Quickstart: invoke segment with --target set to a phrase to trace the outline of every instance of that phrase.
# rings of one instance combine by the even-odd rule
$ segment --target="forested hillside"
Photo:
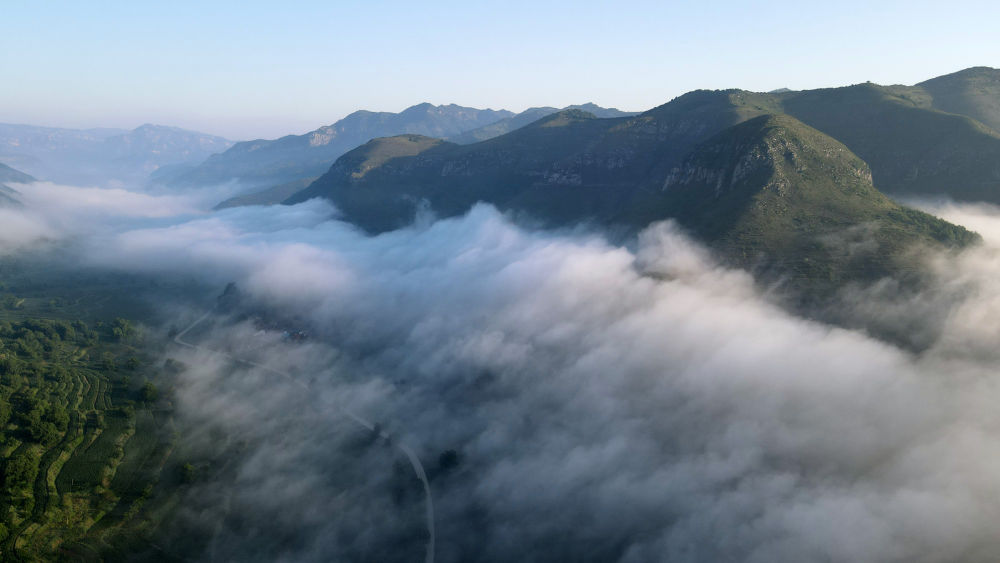
[[[0,468],[0,547],[3,561],[85,560],[111,558],[133,539],[141,536],[146,524],[139,511],[155,491],[172,448],[169,411],[159,401],[159,390],[148,378],[155,377],[141,348],[142,334],[125,318],[91,326],[80,320],[28,318],[17,320],[24,300],[9,294],[3,298],[3,310],[0,319]]]

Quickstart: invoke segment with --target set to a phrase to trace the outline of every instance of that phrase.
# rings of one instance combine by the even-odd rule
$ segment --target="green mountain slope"
[[[624,161],[644,160],[655,142],[655,134],[635,135],[620,127],[628,125],[624,119],[599,119],[581,110],[571,110],[551,115],[506,135],[472,145],[461,145],[412,136],[374,140],[348,153],[334,164],[328,173],[287,202],[292,203],[318,196],[329,197],[345,214],[364,228],[376,232],[396,228],[412,219],[416,201],[426,199],[437,213],[448,216],[462,213],[477,201],[488,201],[501,206],[530,209],[532,205],[545,205],[548,211],[535,214],[540,218],[556,222],[571,221],[607,205],[605,199],[625,192],[613,188],[629,186],[637,180],[633,167],[623,168]],[[576,195],[568,200],[562,196],[570,186]]]
[[[884,87],[872,84],[816,90],[755,93],[737,90],[691,92],[638,116],[603,119],[579,110],[559,112],[484,142],[462,145],[421,137],[376,139],[348,153],[315,182],[285,202],[294,203],[313,197],[328,197],[352,221],[372,233],[393,229],[411,222],[419,205],[426,205],[440,216],[455,216],[481,200],[550,228],[589,222],[633,232],[659,219],[674,218],[733,264],[749,268],[813,297],[833,291],[849,281],[870,281],[891,273],[904,278],[918,269],[910,250],[922,246],[964,246],[979,239],[974,233],[893,202],[881,192],[1000,203],[1000,133],[947,104],[946,87],[969,99],[970,84],[987,84],[992,69],[973,69],[913,87]],[[983,96],[965,104],[987,118],[991,91],[983,85]]]
[[[534,215],[550,224],[562,224],[583,218],[609,218],[630,196],[633,189],[657,176],[665,176],[697,144],[724,129],[751,117],[772,111],[770,97],[737,91],[695,91],[637,116],[602,119],[581,110],[569,110],[550,115],[510,133],[474,145],[420,142],[420,158],[401,158],[367,173],[364,181],[352,175],[353,163],[367,160],[369,154],[388,154],[401,149],[399,140],[377,139],[346,154],[331,167],[330,171],[306,189],[285,201],[292,204],[317,196],[328,197],[363,228],[376,232],[393,229],[406,223],[413,218],[414,202],[425,198],[436,212],[447,216],[461,213],[478,200],[489,201],[504,207],[538,211]],[[573,197],[565,197],[570,188]]]
[[[921,107],[919,103],[895,93],[892,89],[870,84],[788,93],[779,96],[780,104],[785,112],[842,142],[871,166],[876,186],[885,192],[899,195],[949,196],[959,200],[1000,202],[1000,134],[971,118]]]
[[[787,115],[757,117],[729,129],[702,144],[664,180],[661,190],[640,192],[622,217],[629,223],[640,225],[670,215],[739,266],[756,269],[769,278],[784,278],[793,288],[814,293],[832,291],[850,281],[872,281],[889,274],[898,274],[917,267],[908,251],[916,245],[965,245],[976,241],[978,236],[963,228],[893,202],[873,187],[870,167],[842,144]]]
[[[978,239],[974,233],[897,204],[875,189],[868,166],[844,145],[789,116],[764,114],[746,120],[750,114],[765,111],[768,99],[737,92],[698,93],[634,118],[600,119],[580,111],[560,112],[502,137],[467,147],[418,136],[377,139],[345,155],[322,177],[288,203],[319,196],[330,198],[349,220],[372,232],[390,230],[411,221],[421,200],[442,217],[460,214],[480,200],[547,226],[560,227],[584,222],[636,231],[657,220],[674,218],[735,265],[754,269],[769,279],[784,278],[790,286],[811,296],[828,293],[848,281],[872,280],[912,268],[905,251],[915,245],[966,245]],[[703,140],[708,131],[731,124]],[[669,164],[682,150],[689,155]]]
[[[515,133],[519,135],[489,146],[495,158],[507,143],[530,143],[539,151],[536,165],[520,161],[518,170],[494,171],[491,182],[514,176],[518,185],[530,178],[532,183],[556,182],[601,185],[628,183],[622,174],[606,175],[608,169],[628,169],[634,161],[643,161],[663,174],[676,165],[695,145],[723,129],[759,115],[786,113],[844,143],[871,166],[876,186],[885,192],[905,196],[947,196],[958,200],[1000,202],[1000,134],[983,123],[995,123],[1000,96],[996,84],[999,71],[981,67],[926,81],[916,86],[881,86],[870,84],[806,91],[780,90],[765,94],[740,90],[694,91],[636,116],[620,115],[617,121],[609,120],[589,126],[584,138],[589,148],[572,153],[573,162],[548,157],[579,144],[577,125],[545,137],[530,125],[553,114],[554,108],[539,107],[450,137],[416,129],[408,132],[443,137],[457,144],[473,145]],[[614,116],[623,113],[588,104],[578,107],[595,117]],[[326,154],[309,165],[316,176],[321,174],[330,156]],[[485,166],[484,153],[478,152],[473,162],[453,166]],[[294,167],[295,157],[289,157],[272,167]],[[270,158],[257,153],[259,163]]]
[[[916,87],[925,91],[929,97],[930,107],[946,112],[968,116],[989,126],[996,131],[1000,131],[1000,70],[987,67],[974,67],[919,83]]]
[[[218,210],[236,207],[260,205],[266,206],[279,204],[305,188],[318,178],[310,177],[292,181],[252,193],[236,196],[223,201],[216,205],[213,209]]]

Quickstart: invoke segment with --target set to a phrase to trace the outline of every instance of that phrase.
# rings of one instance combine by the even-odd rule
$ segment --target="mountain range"
[[[465,145],[418,135],[376,139],[345,154],[320,178],[285,202],[294,204],[316,196],[330,199],[347,219],[374,233],[406,225],[421,205],[444,217],[460,214],[481,200],[545,226],[558,227],[583,223],[635,232],[655,220],[673,218],[716,250],[729,262],[779,280],[804,295],[826,294],[850,281],[870,281],[887,274],[915,270],[907,249],[913,246],[963,246],[978,240],[975,234],[894,202],[886,194],[898,197],[928,196],[1000,203],[1000,133],[979,119],[989,120],[1000,94],[994,87],[1000,70],[976,68],[912,86],[881,86],[869,83],[821,90],[758,93],[741,90],[694,91],[636,116],[603,118],[577,108],[558,112],[496,137]]]
[[[399,113],[357,111],[331,125],[322,127],[304,135],[291,135],[275,140],[260,140],[238,143],[226,152],[212,156],[198,166],[167,169],[155,173],[152,178],[154,183],[177,187],[221,184],[235,181],[246,188],[245,193],[220,203],[217,208],[256,204],[263,205],[279,203],[310,183],[329,169],[330,164],[344,153],[373,138],[402,134],[417,134],[435,137],[456,139],[460,142],[472,142],[497,136],[560,110],[548,107],[531,108],[517,115],[505,110],[476,109],[453,104],[437,106],[422,102]],[[589,103],[574,107],[583,108],[605,117],[633,115],[616,109],[608,109]]]
[[[348,220],[375,234],[407,224],[420,206],[446,217],[463,213],[478,201],[488,202],[538,226],[561,227],[585,223],[619,233],[635,233],[653,221],[673,218],[735,265],[755,270],[807,293],[828,292],[847,283],[913,270],[904,249],[913,246],[961,246],[975,242],[977,235],[894,202],[892,198],[939,198],[1000,203],[1000,70],[978,66],[910,86],[866,84],[800,91],[695,90],[638,115],[588,104],[564,108],[536,107],[520,112],[421,103],[398,113],[360,111],[306,134],[238,143],[177,129],[148,125],[129,132],[108,129],[72,130],[0,125],[0,159],[44,179],[60,179],[45,163],[58,160],[84,175],[119,169],[118,177],[151,173],[152,184],[175,188],[238,182],[247,190],[217,207],[295,203],[314,197],[329,198]]]
[[[334,123],[302,135],[290,135],[274,140],[257,140],[237,143],[226,151],[213,155],[200,164],[185,169],[167,170],[152,176],[154,182],[172,186],[197,186],[236,182],[248,188],[264,188],[318,176],[327,170],[333,161],[347,151],[375,137],[412,133],[438,137],[448,137],[495,122],[513,115],[510,111],[462,107],[454,104],[437,106],[423,102],[398,113],[385,112],[357,111]]]
[[[162,167],[188,162],[200,162],[212,154],[227,149],[233,143],[223,138],[172,127],[146,124],[132,130],[108,129],[94,129],[80,130],[12,124],[0,124],[0,161],[26,171],[42,180],[79,185],[103,185],[114,183],[144,184],[150,173]]]

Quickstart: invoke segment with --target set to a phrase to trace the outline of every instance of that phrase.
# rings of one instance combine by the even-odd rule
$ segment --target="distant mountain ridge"
[[[201,160],[232,145],[232,142],[223,138],[173,127],[147,124],[130,131],[114,129],[98,129],[78,130],[10,124],[0,124],[0,161],[11,164],[29,172],[41,179],[64,183],[85,184],[103,184],[110,180],[143,184],[149,173],[163,166]]]
[[[199,165],[190,169],[167,174],[154,175],[153,180],[159,183],[176,186],[207,185],[236,181],[250,187],[267,187],[321,175],[343,153],[373,138],[401,134],[418,134],[437,137],[449,137],[512,116],[510,111],[463,107],[453,104],[437,106],[423,102],[397,113],[385,112],[357,111],[331,125],[325,126],[303,135],[290,135],[274,140],[258,140],[238,143],[225,152],[213,155]]]
[[[272,162],[270,171],[280,171],[280,176],[266,178],[268,183],[288,178],[294,179],[236,196],[218,204],[217,209],[246,205],[270,205],[279,203],[294,194],[293,187],[298,185],[302,188],[328,170],[329,166],[341,154],[335,154],[340,148],[344,152],[375,137],[371,127],[365,128],[369,132],[359,135],[354,132],[354,141],[350,140],[352,124],[339,122],[332,126],[321,128],[306,135],[285,137],[276,141],[258,141],[233,148],[230,153],[242,151],[249,156],[254,150],[267,152],[257,163]],[[507,116],[471,130],[463,130],[470,124],[452,119],[452,124],[444,124],[433,119],[419,127],[403,122],[392,123],[391,114],[375,114],[365,111],[353,113],[369,120],[373,114],[383,116],[385,130],[395,131],[384,136],[390,136],[403,129],[406,134],[416,134],[434,137],[447,138],[453,142],[468,143],[495,137],[528,124],[542,117],[561,111],[555,108],[541,107],[529,109],[517,115],[504,111],[494,114]],[[214,182],[223,182],[232,171],[244,170],[246,165],[237,158],[227,154],[214,157],[204,165],[186,175],[176,174],[170,179],[166,174],[158,177],[158,181],[182,185],[186,182],[199,183],[211,183],[212,174],[202,176],[208,168],[215,167]],[[566,108],[586,110],[601,117],[616,117],[636,114],[588,103]],[[439,115],[447,116],[450,109],[469,109],[454,105],[437,107],[421,104],[404,111],[418,114],[429,107],[438,109]],[[437,134],[448,127],[465,131],[452,136]],[[342,143],[330,146],[338,134],[338,128],[349,132],[340,134]],[[238,180],[242,182],[254,182],[253,176],[242,176]],[[311,172],[312,176],[300,177],[305,172]],[[285,148],[278,148],[279,141]]]
[[[119,159],[140,160],[145,166],[155,161],[159,167],[163,163],[185,162],[224,150],[233,145],[232,141],[219,137],[168,126],[145,124],[135,129],[123,134],[106,138],[105,143]],[[155,159],[149,155],[157,155]]]

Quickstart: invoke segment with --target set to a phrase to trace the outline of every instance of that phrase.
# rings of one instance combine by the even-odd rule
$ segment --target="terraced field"
[[[132,358],[141,352],[130,343],[129,324],[121,318],[97,331],[80,322],[43,319],[0,320],[0,451],[2,463],[0,498],[0,561],[103,560],[117,551],[116,544],[141,532],[132,524],[152,493],[172,449],[169,414],[143,398],[139,382],[156,376],[151,368]]]

